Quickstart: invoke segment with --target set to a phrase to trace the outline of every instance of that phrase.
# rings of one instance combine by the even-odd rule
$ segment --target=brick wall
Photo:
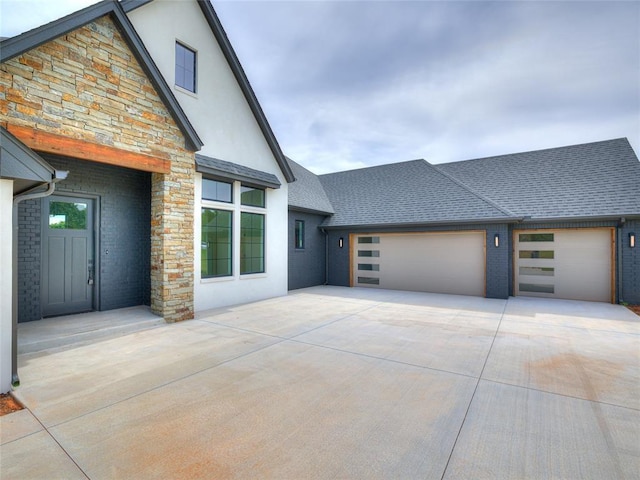
[[[96,198],[100,237],[95,255],[99,269],[98,281],[96,285],[96,309],[106,310],[150,303],[150,208],[151,175],[146,172],[66,158],[45,156],[46,160],[55,168],[70,171],[69,177],[57,186],[55,194],[71,194],[86,195],[89,191],[91,196]],[[18,313],[20,322],[41,319],[40,310],[41,206],[40,199],[20,203],[19,214],[19,300]]]
[[[621,255],[620,257],[621,265],[620,269],[621,275],[619,291],[623,301],[631,304],[640,305],[640,221],[637,220],[633,221],[627,221],[620,230],[620,237],[617,239],[620,244]],[[629,238],[629,233],[635,233],[636,245],[634,248],[630,248]]]
[[[194,153],[185,149],[185,139],[111,19],[106,16],[99,19],[0,65],[0,123],[29,127],[91,143],[107,145],[127,151],[151,155],[172,161],[169,174],[153,174],[151,184],[151,307],[170,322],[193,317],[193,231]]]
[[[325,284],[326,271],[326,237],[318,227],[326,217],[322,215],[318,215],[294,211],[289,211],[288,218],[288,286],[289,290]],[[294,247],[295,220],[301,220],[305,222],[305,248],[300,250]]]
[[[40,274],[41,244],[41,209],[39,200],[27,200],[19,204],[18,215],[18,322],[37,320],[41,318],[40,297],[40,286],[41,278]]]

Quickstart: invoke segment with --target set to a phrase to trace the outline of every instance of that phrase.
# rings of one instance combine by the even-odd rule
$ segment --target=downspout
[[[329,238],[328,233],[325,229],[321,227],[320,229],[325,236],[325,278],[324,285],[328,285],[329,269]]]
[[[13,200],[12,225],[12,293],[12,386],[16,387],[19,386],[20,382],[17,370],[18,334],[17,336],[18,312],[18,230],[19,226],[18,217],[18,204],[23,201],[47,197],[54,193],[55,189],[55,184],[59,181],[66,179],[68,172],[64,171],[55,170],[54,177],[51,182],[45,182],[23,193],[14,196]],[[35,191],[45,186],[48,188],[44,191]]]

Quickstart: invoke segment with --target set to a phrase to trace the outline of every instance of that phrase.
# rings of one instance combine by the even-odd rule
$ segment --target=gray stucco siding
[[[98,310],[106,310],[150,303],[150,265],[151,179],[150,174],[134,170],[67,158],[47,156],[46,160],[55,168],[69,171],[68,178],[56,186],[56,194],[71,194],[95,199],[99,226],[99,236],[96,240],[96,266],[99,270],[96,280],[94,307]],[[18,310],[20,322],[41,319],[40,294],[41,250],[41,201],[28,201],[19,206],[19,301]]]
[[[289,209],[288,218],[288,289],[291,290],[325,284],[326,278],[326,237],[319,227],[326,217],[322,215],[313,214]],[[304,249],[295,249],[295,224],[296,220],[304,221],[305,240]]]

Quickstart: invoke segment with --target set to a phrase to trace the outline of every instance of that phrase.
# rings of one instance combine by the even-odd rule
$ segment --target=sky
[[[582,1],[264,1],[213,0],[215,8],[284,153],[317,174],[422,158],[434,164],[625,137],[640,155],[640,1]],[[9,37],[91,4],[92,0],[0,0],[0,35]]]

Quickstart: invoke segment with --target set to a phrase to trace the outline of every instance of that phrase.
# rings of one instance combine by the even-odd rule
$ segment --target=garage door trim
[[[593,232],[596,231],[608,231],[610,234],[610,270],[609,274],[610,280],[610,303],[615,303],[616,289],[616,231],[614,227],[572,227],[568,228],[541,228],[512,230],[512,259],[511,263],[512,275],[512,290],[514,295],[520,290],[517,288],[518,274],[516,270],[518,262],[516,257],[518,254],[517,249],[519,234],[526,233],[532,234],[537,233],[548,233],[572,231],[574,232],[579,231]]]

